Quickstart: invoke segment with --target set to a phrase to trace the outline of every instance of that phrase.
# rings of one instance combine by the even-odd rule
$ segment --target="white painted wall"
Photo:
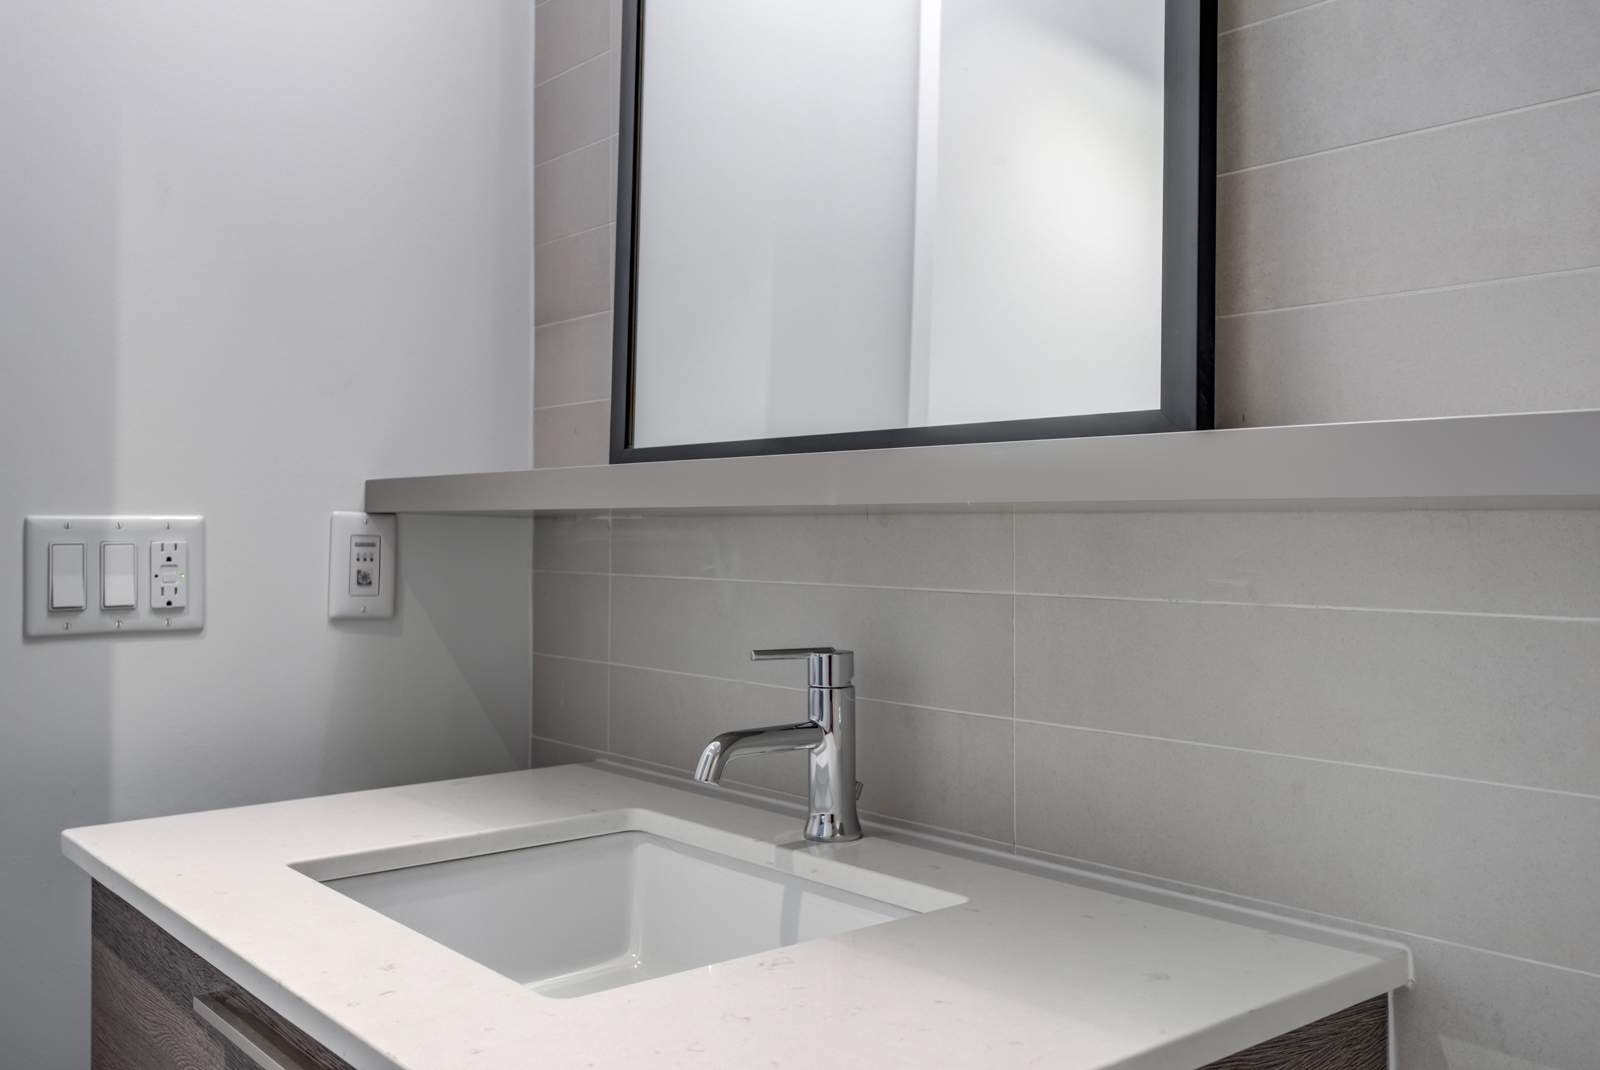
[[[0,599],[16,624],[0,637],[0,1064],[73,1069],[88,1065],[88,879],[58,855],[58,831],[75,825],[511,768],[527,761],[530,528],[526,521],[456,518],[402,520],[400,610],[392,622],[332,624],[324,616],[329,512],[360,507],[365,477],[521,466],[531,463],[531,0],[207,3],[145,0],[0,4],[0,554]],[[25,641],[21,637],[21,518],[30,512],[200,512],[208,518],[208,625],[201,635]]]

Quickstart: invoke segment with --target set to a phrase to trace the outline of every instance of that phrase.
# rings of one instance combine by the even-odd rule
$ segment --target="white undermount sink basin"
[[[548,997],[578,996],[910,916],[914,910],[697,848],[640,830],[621,832],[324,881],[326,885],[428,937]]]

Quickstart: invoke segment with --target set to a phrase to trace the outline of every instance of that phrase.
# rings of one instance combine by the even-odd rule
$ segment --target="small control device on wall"
[[[355,512],[336,512],[332,515],[329,566],[329,619],[386,619],[394,616],[396,568],[396,520],[394,514],[371,514]]]
[[[30,516],[25,519],[24,574],[24,628],[26,636],[70,636],[111,632],[200,630],[204,623],[204,521],[203,517],[95,516]]]

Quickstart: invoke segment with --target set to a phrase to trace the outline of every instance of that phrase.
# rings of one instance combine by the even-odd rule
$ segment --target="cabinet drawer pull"
[[[298,1055],[293,1047],[260,1021],[214,996],[198,996],[193,999],[193,1009],[203,1019],[264,1070],[317,1070],[314,1066]]]

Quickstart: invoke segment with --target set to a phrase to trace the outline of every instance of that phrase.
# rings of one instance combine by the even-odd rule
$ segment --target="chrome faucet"
[[[809,750],[809,814],[804,838],[818,843],[857,840],[862,834],[855,805],[862,786],[855,780],[855,690],[852,685],[853,653],[828,647],[752,650],[752,660],[807,659],[809,682],[807,701],[809,720],[800,723],[726,732],[716,737],[705,747],[693,776],[702,783],[719,784],[726,766],[733,757],[793,750]]]

